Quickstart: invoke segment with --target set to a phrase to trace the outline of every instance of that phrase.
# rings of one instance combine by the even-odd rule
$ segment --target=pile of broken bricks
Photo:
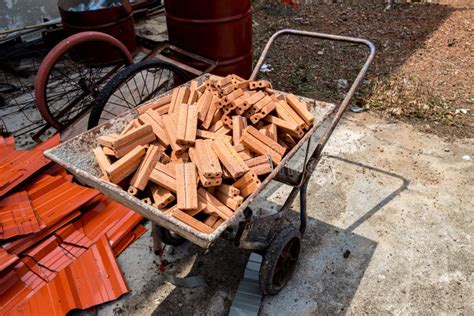
[[[273,90],[269,81],[248,81],[233,74],[226,77],[211,76],[206,82],[199,85],[197,81],[192,81],[189,86],[182,86],[174,89],[171,94],[152,101],[138,108],[138,118],[133,120],[118,134],[109,134],[98,137],[98,147],[94,149],[94,154],[105,180],[120,186],[131,194],[202,233],[210,233],[231,217],[244,201],[250,195],[261,185],[261,181],[266,177],[313,124],[314,118],[308,110],[308,105],[292,94],[283,95]]]

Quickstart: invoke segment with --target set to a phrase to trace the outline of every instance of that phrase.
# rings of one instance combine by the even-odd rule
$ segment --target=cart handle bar
[[[285,34],[298,36],[311,37],[334,41],[339,41],[366,45],[369,49],[370,53],[348,92],[345,96],[341,104],[337,107],[337,111],[331,123],[324,134],[320,139],[317,148],[318,154],[320,154],[348,106],[350,101],[366,74],[370,65],[374,59],[376,50],[374,44],[368,40],[360,38],[350,37],[330,34],[290,29],[282,29],[271,36],[263,50],[251,75],[250,80],[255,80],[261,67],[267,56],[269,49],[277,37]]]

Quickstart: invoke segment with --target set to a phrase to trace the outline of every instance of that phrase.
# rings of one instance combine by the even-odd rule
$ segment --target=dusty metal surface
[[[46,156],[61,165],[72,173],[82,182],[97,189],[107,196],[123,204],[152,221],[181,235],[201,247],[206,248],[220,236],[223,231],[240,219],[243,211],[286,164],[298,150],[330,115],[336,109],[334,105],[303,98],[303,100],[311,104],[310,109],[316,119],[313,126],[285,156],[281,163],[267,176],[260,187],[236,210],[231,218],[211,234],[206,234],[198,232],[184,224],[180,221],[144,203],[117,186],[101,179],[101,173],[93,155],[92,150],[98,146],[97,137],[113,133],[118,133],[133,119],[137,117],[136,110],[131,110],[114,119],[71,139],[52,149],[45,152]],[[199,81],[205,80],[208,76],[200,76]]]

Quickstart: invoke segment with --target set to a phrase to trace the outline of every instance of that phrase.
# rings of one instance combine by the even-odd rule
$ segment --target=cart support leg
[[[306,181],[302,186],[300,190],[300,226],[299,230],[301,234],[301,236],[303,236],[305,232],[307,224],[307,208],[306,210],[307,203],[306,194],[308,181]]]
[[[161,236],[159,226],[156,224],[152,224],[152,235],[153,247],[153,251],[155,255],[161,255],[163,252],[163,248],[161,244]]]

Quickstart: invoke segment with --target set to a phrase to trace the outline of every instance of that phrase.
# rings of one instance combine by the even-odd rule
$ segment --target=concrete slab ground
[[[474,163],[463,156],[474,158],[474,139],[448,141],[420,132],[405,124],[389,122],[368,113],[356,114],[348,113],[334,133],[325,151],[325,155],[310,181],[308,196],[309,221],[301,255],[293,278],[277,296],[263,298],[261,315],[358,314],[474,314],[473,295],[474,250],[471,238],[474,233]],[[202,275],[209,284],[209,288],[184,289],[165,283],[159,273],[159,258],[152,253],[150,236],[148,232],[118,258],[132,292],[118,300],[99,307],[98,314],[167,315],[223,315],[227,313],[249,254],[237,250],[229,241],[221,240],[206,252],[188,243],[175,249],[167,248],[163,259],[169,262],[167,270],[180,276]],[[273,184],[254,206],[255,211],[275,209],[289,192],[289,187]],[[301,163],[301,156],[297,156],[296,163]]]

